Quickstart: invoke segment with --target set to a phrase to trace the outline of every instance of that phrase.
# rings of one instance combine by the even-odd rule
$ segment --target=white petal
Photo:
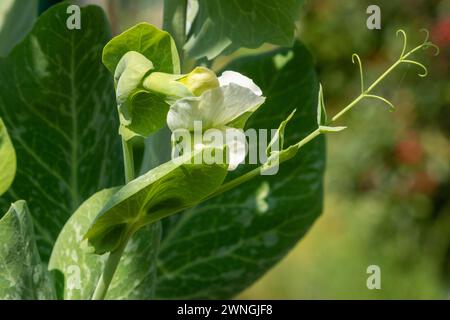
[[[230,84],[233,83],[249,89],[252,90],[253,93],[258,96],[262,96],[262,91],[253,81],[253,80],[237,72],[233,71],[226,71],[218,78],[220,86],[225,86]]]
[[[222,128],[246,112],[254,112],[266,99],[256,95],[249,89],[232,83],[223,87],[208,90],[198,97],[189,97],[178,100],[170,107],[167,118],[167,124],[172,131],[181,128],[193,130],[194,121],[201,121],[204,130],[211,128]]]
[[[228,171],[232,171],[236,169],[238,165],[244,162],[246,157],[247,151],[247,143],[245,134],[243,130],[234,128],[227,127],[221,130],[214,129],[210,129],[204,134],[202,143],[196,144],[194,146],[194,150],[198,150],[207,147],[212,147],[217,149],[221,149],[225,144],[227,148],[227,160],[220,157],[221,164],[227,162],[228,164]]]
[[[204,127],[206,123],[205,116],[202,112],[203,108],[201,97],[189,97],[187,98],[179,99],[171,106],[167,115],[167,124],[172,132],[179,129],[185,129],[190,131],[194,131],[194,121],[201,121]]]
[[[236,169],[238,165],[244,162],[246,157],[247,151],[247,144],[246,137],[242,129],[226,128],[226,136],[225,134],[226,140],[227,150],[229,157],[229,164],[228,171],[232,171]]]

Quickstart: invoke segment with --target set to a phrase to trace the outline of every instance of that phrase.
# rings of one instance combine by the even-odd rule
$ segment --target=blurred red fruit
[[[395,146],[395,150],[394,152],[396,161],[401,164],[414,166],[419,164],[423,161],[424,152],[422,147],[416,134],[414,133],[410,133],[407,138],[401,141]]]
[[[449,44],[450,44],[450,18],[445,18],[447,19],[442,20],[435,25],[432,31],[432,38],[433,40],[438,46],[443,47]]]
[[[438,186],[438,182],[426,172],[422,171],[423,172],[419,172],[415,175],[411,189],[412,189],[412,191],[428,195],[432,194],[436,189]]]

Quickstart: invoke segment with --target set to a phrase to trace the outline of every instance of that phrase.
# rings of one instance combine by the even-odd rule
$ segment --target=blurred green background
[[[429,78],[420,79],[414,66],[404,66],[386,81],[378,92],[392,101],[398,109],[395,113],[388,112],[383,104],[363,102],[344,122],[350,129],[328,138],[328,165],[326,177],[325,209],[322,216],[308,234],[287,257],[258,282],[238,297],[246,299],[330,299],[360,298],[443,299],[450,297],[450,83],[449,79],[450,47],[450,0],[426,0],[364,1],[310,0],[300,14],[299,37],[312,51],[325,92],[327,107],[331,112],[343,106],[359,93],[358,69],[351,63],[351,55],[357,51],[362,58],[366,72],[366,82],[378,76],[401,51],[401,39],[394,36],[397,28],[404,28],[408,33],[411,46],[420,43],[424,35],[418,31],[423,27],[430,30],[432,40],[441,47],[441,54],[435,58],[430,51],[419,54],[430,70]],[[115,34],[141,20],[161,25],[161,1],[113,1],[100,1],[109,14]],[[371,4],[377,4],[381,7],[382,30],[367,30],[366,25],[366,8]],[[381,290],[368,290],[366,285],[368,265],[378,265],[381,269]],[[216,69],[222,66],[232,57],[224,57],[215,62]],[[242,50],[233,55],[254,54],[256,50]],[[269,45],[256,51],[268,50]]]
[[[396,112],[390,114],[384,105],[373,101],[363,103],[344,120],[349,129],[328,139],[328,166],[326,176],[325,210],[322,216],[306,236],[289,255],[258,282],[238,297],[246,299],[394,299],[450,299],[450,83],[449,79],[450,49],[450,0],[339,1],[335,0],[309,0],[303,8],[298,26],[299,38],[311,49],[325,93],[327,108],[334,113],[359,94],[359,71],[351,62],[351,55],[357,51],[363,60],[367,84],[387,68],[400,55],[402,39],[395,36],[396,29],[403,28],[408,32],[410,46],[418,44],[423,40],[422,27],[430,30],[432,40],[441,47],[441,54],[435,58],[431,51],[420,53],[420,58],[429,68],[430,76],[422,80],[417,75],[418,70],[413,66],[403,66],[385,81],[377,92],[392,101],[397,108]],[[78,1],[101,4],[108,14],[115,34],[141,21],[147,21],[160,26],[162,21],[162,1],[136,0]],[[366,9],[372,3],[381,7],[382,30],[367,30],[366,25]],[[381,269],[381,290],[368,290],[366,285],[368,265],[378,265]],[[240,50],[234,56],[269,50],[270,45],[256,50]],[[214,65],[217,69],[224,65],[231,57],[218,58]]]

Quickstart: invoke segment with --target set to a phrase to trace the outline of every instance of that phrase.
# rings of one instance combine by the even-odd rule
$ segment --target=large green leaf
[[[295,21],[298,17],[303,0],[226,0],[198,0],[199,10],[193,24],[190,38],[185,47],[191,57],[196,58],[206,57],[212,59],[226,49],[228,53],[241,47],[255,48],[266,42],[283,46],[292,46],[294,39]]]
[[[8,190],[14,179],[16,171],[16,154],[5,126],[2,119],[0,117],[0,196]]]
[[[130,228],[139,227],[157,221],[164,217],[192,206],[216,190],[223,182],[227,173],[227,164],[208,164],[198,161],[199,157],[212,150],[206,149],[187,154],[158,166],[147,173],[130,182],[113,195],[91,226],[86,235],[96,252],[100,254],[113,251],[121,244]],[[221,152],[218,148],[215,152]]]
[[[28,0],[24,6],[23,0],[2,0],[0,3],[0,57],[6,56],[15,45],[20,42],[23,38],[31,29],[38,15],[38,0]]]
[[[325,164],[324,139],[320,137],[302,148],[296,157],[282,164],[278,173],[273,176],[261,176],[237,188],[164,222],[163,234],[158,261],[157,298],[230,298],[254,282],[282,258],[306,233],[322,211],[322,180]],[[247,128],[276,128],[297,107],[297,112],[287,126],[284,137],[286,146],[297,142],[317,127],[316,111],[319,86],[310,54],[304,46],[298,44],[293,50],[285,49],[262,55],[238,59],[226,68],[238,71],[253,79],[267,97],[266,103],[250,118]],[[250,169],[245,165],[235,176]]]
[[[103,269],[106,255],[101,256],[88,252],[86,246],[82,244],[82,238],[97,215],[119,188],[114,188],[101,191],[97,193],[83,203],[80,207],[72,216],[62,230],[55,244],[50,261],[49,270],[59,270],[64,276],[64,299],[90,299]],[[156,223],[145,227],[136,233],[127,245],[107,294],[106,299],[153,299],[156,272],[155,261],[161,233],[160,223]]]
[[[12,205],[6,214],[0,221],[0,299],[54,299],[56,295],[52,279],[45,265],[41,261],[36,245],[35,240],[32,220],[25,201],[18,201]]]
[[[110,75],[101,62],[102,49],[110,36],[106,19],[101,9],[93,6],[81,8],[82,26],[80,30],[67,30],[67,2],[53,7],[40,17],[31,32],[11,53],[7,58],[0,60],[0,116],[4,119],[17,153],[18,165],[17,175],[4,205],[15,199],[26,199],[32,208],[38,245],[42,259],[47,260],[54,242],[62,226],[83,201],[98,190],[120,184],[122,175],[120,141],[117,135],[118,124],[113,84]]]

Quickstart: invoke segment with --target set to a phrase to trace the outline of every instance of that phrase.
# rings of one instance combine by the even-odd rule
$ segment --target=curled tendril
[[[423,64],[415,60],[411,60],[405,59],[409,56],[414,53],[418,50],[423,49],[427,49],[431,47],[436,50],[435,55],[439,55],[439,47],[430,41],[430,32],[426,29],[420,29],[421,32],[425,33],[425,37],[422,43],[410,51],[406,52],[407,42],[407,36],[404,30],[400,29],[397,32],[397,37],[400,33],[402,35],[404,40],[403,43],[403,47],[401,55],[398,61],[399,63],[412,64],[417,66],[421,68],[423,72],[417,74],[421,77],[425,77],[429,74],[427,68]]]
[[[420,31],[425,33],[425,38],[421,46],[424,50],[429,48],[431,47],[435,49],[435,56],[439,55],[440,51],[440,48],[429,40],[430,36],[430,34],[428,30],[424,28],[423,27]]]
[[[363,69],[362,62],[358,54],[354,53],[352,56],[352,60],[353,64],[354,64],[358,63],[360,74],[361,92],[362,93],[364,93],[365,90],[364,81]],[[356,62],[355,60],[356,58]]]
[[[388,100],[380,96],[376,95],[366,94],[365,96],[366,98],[370,98],[377,99],[382,101],[388,105],[391,111],[393,111],[395,110],[395,106]]]
[[[400,29],[398,31],[397,29],[396,35],[398,36],[400,33],[403,37],[403,47],[402,52],[400,56],[400,60],[401,59],[403,58],[406,51],[407,43],[407,36],[404,30]]]
[[[436,55],[439,54],[439,47],[430,41],[430,35],[427,29],[423,29],[420,31],[425,33],[425,39],[421,44],[412,49],[408,50],[408,41],[406,31],[399,29],[396,34],[397,36],[401,35],[403,38],[403,48],[400,57],[382,74],[367,88],[365,89],[363,67],[362,62],[358,54],[352,54],[352,60],[353,64],[358,64],[360,73],[361,87],[361,94],[354,100],[334,116],[329,123],[332,123],[336,121],[354,107],[360,101],[365,98],[377,99],[389,106],[391,111],[396,109],[390,101],[383,97],[371,93],[375,87],[397,67],[402,64],[411,64],[420,67],[423,72],[417,74],[421,77],[425,77],[428,75],[428,71],[425,65],[420,62],[408,58],[419,50],[422,49],[426,49],[431,47],[436,49]]]
[[[404,60],[406,59],[402,60],[402,63],[407,63],[412,64],[418,66],[423,69],[424,72],[423,73],[419,73],[417,74],[421,77],[426,77],[428,74],[428,70],[423,64],[416,61],[410,60]]]
[[[430,48],[430,47],[434,49],[435,49],[435,53],[434,56],[436,56],[440,54],[440,48],[436,45],[435,44],[430,42],[430,43],[425,44],[422,48],[425,50],[426,49]]]
[[[423,42],[424,45],[426,43],[429,42],[429,36],[430,36],[429,32],[426,28],[422,28],[421,30],[420,28],[420,32],[426,33],[425,34],[425,38]]]

